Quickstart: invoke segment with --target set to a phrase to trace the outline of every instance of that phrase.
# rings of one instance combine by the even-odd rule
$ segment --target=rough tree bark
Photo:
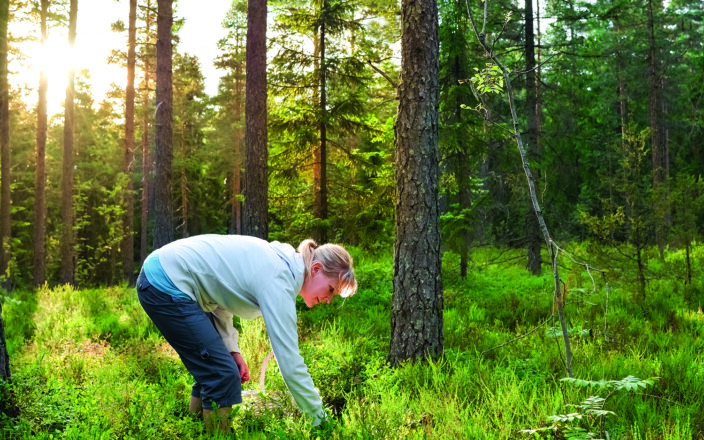
[[[73,168],[74,132],[75,128],[74,111],[75,69],[70,68],[68,75],[68,82],[66,90],[65,103],[64,134],[62,186],[62,225],[61,248],[61,282],[65,284],[74,284],[74,235],[73,212]],[[68,43],[71,48],[75,47],[77,20],[77,0],[70,0]]]
[[[142,96],[143,105],[145,109],[142,122],[142,175],[141,222],[140,258],[142,266],[148,254],[148,233],[149,213],[151,182],[151,173],[152,169],[151,165],[149,121],[150,117],[150,112],[148,111],[150,99],[151,65],[148,53],[143,61],[144,85]],[[149,37],[151,34],[151,27],[153,23],[151,0],[147,0],[146,7],[145,27],[146,43],[149,44]]]
[[[8,50],[9,0],[3,0],[0,4],[0,280],[6,275],[10,257],[9,246],[11,234],[11,176],[9,134],[9,99],[8,66],[7,62]],[[5,279],[0,284],[8,286],[10,281]]]
[[[156,116],[155,155],[154,228],[153,237],[154,249],[158,249],[174,240],[172,192],[173,134],[173,127],[172,50],[172,27],[173,21],[172,0],[158,0],[156,53],[157,57],[156,86]]]
[[[268,239],[268,174],[267,163],[268,159],[267,112],[266,42],[266,30],[267,4],[266,0],[248,0],[248,18],[246,52],[246,98],[245,107],[246,129],[245,139],[246,145],[243,230],[245,234],[264,239]]]
[[[130,0],[128,32],[127,77],[125,112],[125,152],[124,171],[127,177],[127,186],[124,195],[125,213],[123,222],[125,235],[121,245],[123,261],[123,277],[131,287],[134,282],[133,278],[134,266],[134,240],[133,233],[134,211],[132,168],[134,160],[135,102],[135,76],[136,54],[136,24],[137,0]]]
[[[395,127],[395,206],[394,285],[392,305],[390,349],[388,359],[393,366],[404,360],[435,358],[443,353],[443,303],[439,222],[439,153],[438,149],[439,57],[438,12],[436,0],[402,0],[401,76],[397,94],[399,102]]]
[[[33,258],[34,270],[33,285],[38,286],[43,285],[46,279],[46,203],[45,199],[46,183],[45,159],[46,153],[47,127],[47,102],[48,80],[46,72],[42,69],[40,76],[37,111],[36,154],[34,216],[34,228],[33,232],[34,244],[34,253]],[[47,20],[49,0],[41,0],[40,20],[41,24],[41,43],[45,46],[47,39]]]
[[[525,45],[526,75],[525,79],[526,95],[526,104],[525,108],[527,123],[526,137],[527,141],[527,151],[529,160],[536,161],[538,154],[537,91],[535,70],[536,66],[535,57],[534,29],[532,0],[525,0]],[[542,261],[540,252],[541,248],[540,227],[536,216],[529,214],[526,218],[527,252],[529,270],[534,275],[540,275]]]

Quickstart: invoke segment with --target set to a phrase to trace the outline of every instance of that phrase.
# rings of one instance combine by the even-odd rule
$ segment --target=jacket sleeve
[[[238,332],[233,325],[233,314],[225,309],[218,307],[212,313],[216,330],[220,335],[228,351],[233,352],[240,352],[238,344]]]
[[[322,420],[327,419],[320,397],[307,370],[304,360],[299,351],[295,302],[285,284],[273,282],[268,287],[268,292],[263,292],[260,307],[270,341],[282,376],[295,401],[304,414],[313,419],[313,424],[318,425]]]

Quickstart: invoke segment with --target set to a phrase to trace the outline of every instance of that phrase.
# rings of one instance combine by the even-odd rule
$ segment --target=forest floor
[[[648,251],[645,292],[639,291],[633,262],[609,258],[625,252],[603,251],[595,258],[593,245],[580,244],[569,247],[573,256],[590,255],[595,266],[608,270],[609,294],[601,274],[562,260],[560,269],[567,293],[566,311],[574,356],[575,381],[565,381],[564,352],[558,321],[552,319],[553,279],[548,265],[542,277],[531,276],[526,269],[522,251],[484,248],[474,250],[466,280],[459,277],[459,257],[446,252],[444,259],[444,317],[445,357],[439,361],[390,369],[385,362],[389,342],[392,287],[392,258],[390,254],[370,256],[353,249],[360,287],[355,297],[310,309],[298,301],[300,349],[333,421],[315,429],[298,413],[272,360],[266,373],[266,395],[248,399],[233,412],[232,425],[237,439],[479,439],[554,438],[663,439],[704,439],[704,316],[700,304],[704,296],[704,246],[694,247],[693,283],[686,285],[685,252],[666,250],[662,261],[655,249]],[[73,290],[69,286],[11,293],[3,306],[14,384],[0,386],[0,403],[20,409],[12,417],[0,414],[0,439],[147,439],[206,438],[201,420],[186,411],[192,378],[140,307],[135,290],[125,287]],[[258,378],[261,362],[270,349],[262,320],[241,321],[240,345],[254,379]],[[489,350],[537,328],[526,337],[496,349]],[[244,388],[255,389],[259,382],[253,379]]]

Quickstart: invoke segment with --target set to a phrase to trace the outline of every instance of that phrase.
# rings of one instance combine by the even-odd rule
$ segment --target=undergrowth
[[[313,429],[294,405],[273,361],[266,372],[266,393],[239,406],[231,417],[236,439],[456,439],[573,438],[648,439],[704,439],[704,314],[702,310],[702,245],[693,250],[696,278],[692,285],[685,285],[681,251],[667,251],[662,262],[651,249],[646,295],[639,294],[634,277],[625,268],[607,268],[606,278],[583,270],[565,263],[563,275],[567,297],[567,317],[573,346],[576,381],[565,382],[564,353],[557,323],[547,319],[552,313],[552,278],[547,269],[540,278],[529,275],[517,251],[483,248],[474,250],[468,278],[459,278],[459,257],[447,252],[444,258],[445,309],[444,314],[445,356],[437,361],[391,369],[385,362],[389,342],[392,283],[392,256],[354,254],[360,288],[356,296],[311,309],[298,302],[300,349],[331,417],[330,423]],[[0,415],[0,439],[153,439],[206,438],[201,421],[187,411],[191,377],[140,307],[135,290],[122,286],[102,289],[75,290],[69,287],[43,288],[35,292],[17,291],[4,296],[3,311],[14,383],[0,385],[3,406],[20,410]],[[262,320],[241,321],[241,348],[255,379],[244,387],[255,390],[261,364],[270,347]],[[606,395],[593,392],[591,384],[617,384],[629,377],[652,379],[647,388],[621,389],[609,397],[601,409],[596,407]],[[572,246],[573,255],[588,254],[587,244]],[[526,337],[497,349],[491,349],[543,325]],[[608,302],[605,280],[610,282]]]

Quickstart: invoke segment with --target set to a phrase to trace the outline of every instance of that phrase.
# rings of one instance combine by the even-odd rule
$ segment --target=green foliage
[[[702,415],[704,317],[696,301],[688,304],[681,279],[667,267],[650,267],[658,276],[648,303],[633,302],[626,284],[614,283],[609,299],[607,340],[603,331],[605,292],[601,284],[587,302],[567,302],[574,332],[590,327],[595,336],[575,338],[575,370],[580,379],[560,381],[564,373],[558,342],[542,331],[484,355],[478,366],[477,354],[526,333],[546,319],[552,299],[551,276],[533,277],[517,262],[518,250],[476,248],[465,280],[458,276],[459,256],[447,253],[444,259],[446,356],[438,362],[407,364],[393,370],[386,363],[394,261],[390,252],[374,256],[352,246],[360,288],[356,296],[310,309],[298,303],[300,349],[332,420],[322,428],[312,428],[292,402],[274,360],[266,371],[266,395],[247,399],[233,415],[232,424],[238,438],[429,439],[483,438],[514,439],[528,426],[534,438],[606,438],[588,434],[608,431],[611,438],[642,438],[691,439],[704,427]],[[14,380],[9,389],[21,411],[17,419],[0,419],[0,438],[69,438],[205,438],[202,421],[186,411],[192,378],[143,312],[134,291],[125,287],[95,289],[47,288],[35,292],[13,291],[3,306]],[[262,319],[241,321],[240,345],[255,379],[270,348]],[[591,289],[591,279],[567,273],[565,277],[574,291]],[[702,265],[696,264],[692,288],[702,288]],[[667,252],[666,266],[681,260],[683,251]],[[698,257],[704,250],[696,244],[691,254]],[[257,389],[259,384],[250,382],[243,389]],[[618,380],[600,380],[605,377],[622,377]]]
[[[492,93],[499,94],[503,92],[504,81],[502,69],[498,65],[491,63],[486,63],[485,67],[480,72],[480,69],[475,67],[474,69],[477,73],[469,79],[480,93],[485,94]]]
[[[615,416],[616,412],[604,409],[606,402],[611,396],[613,392],[621,390],[634,391],[654,385],[654,380],[659,378],[653,378],[642,380],[630,375],[620,380],[602,381],[592,381],[573,378],[563,378],[561,381],[583,388],[595,388],[599,390],[606,390],[610,392],[605,398],[597,395],[588,396],[580,405],[567,404],[568,406],[577,408],[579,412],[549,416],[546,420],[554,425],[544,428],[524,430],[519,431],[524,434],[532,435],[538,432],[550,430],[557,432],[562,432],[567,439],[596,439],[598,435],[579,425],[584,421],[588,422],[590,429],[594,420],[602,420],[609,416]]]

